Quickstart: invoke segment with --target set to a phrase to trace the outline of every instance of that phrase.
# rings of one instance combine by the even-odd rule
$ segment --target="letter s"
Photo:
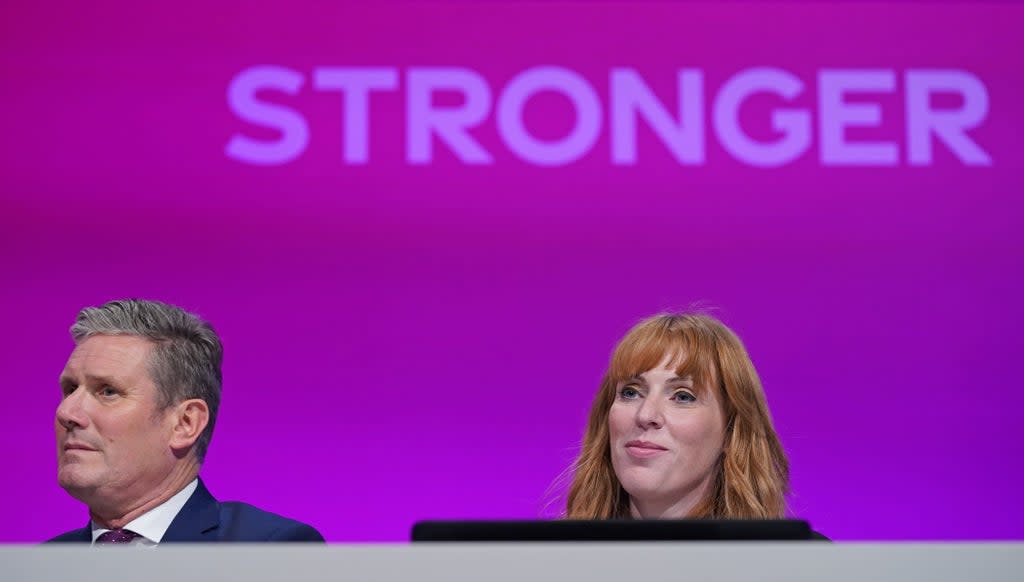
[[[253,139],[240,134],[233,135],[225,148],[225,153],[230,157],[239,161],[256,165],[279,165],[291,161],[303,153],[309,143],[309,130],[307,122],[301,114],[289,108],[260,101],[255,97],[259,90],[274,90],[293,95],[298,92],[304,81],[302,73],[283,67],[262,65],[250,67],[235,75],[228,86],[227,97],[229,107],[240,118],[251,123],[278,130],[282,134],[279,140],[269,142]]]

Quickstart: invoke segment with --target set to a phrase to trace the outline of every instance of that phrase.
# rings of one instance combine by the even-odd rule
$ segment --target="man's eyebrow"
[[[100,384],[117,384],[117,379],[112,376],[102,375],[86,374],[85,376],[87,380],[93,383]]]
[[[90,374],[86,374],[84,377],[87,382],[94,384],[116,384],[117,380],[111,376]],[[77,383],[76,379],[66,374],[62,374],[59,379],[59,382],[62,386],[73,385]]]

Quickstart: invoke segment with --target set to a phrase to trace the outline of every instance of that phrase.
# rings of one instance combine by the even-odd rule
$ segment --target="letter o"
[[[592,86],[581,76],[575,72],[561,67],[546,66],[527,69],[512,79],[506,86],[499,99],[497,110],[497,120],[499,133],[508,147],[522,159],[537,165],[552,166],[569,164],[583,156],[593,147],[601,130],[602,121],[600,100]],[[539,140],[529,133],[523,124],[522,113],[526,102],[536,93],[545,90],[559,92],[570,99],[576,111],[576,123],[566,137],[552,141]]]

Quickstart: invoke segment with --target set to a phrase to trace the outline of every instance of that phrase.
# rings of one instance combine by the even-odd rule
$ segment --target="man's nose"
[[[660,404],[653,398],[648,397],[642,401],[636,415],[636,421],[638,426],[643,429],[654,428],[660,428],[663,424],[663,412]]]
[[[85,390],[81,388],[77,388],[61,400],[56,411],[56,419],[59,424],[67,430],[71,430],[77,427],[85,427],[88,423],[88,417],[84,414],[83,405],[83,401]]]

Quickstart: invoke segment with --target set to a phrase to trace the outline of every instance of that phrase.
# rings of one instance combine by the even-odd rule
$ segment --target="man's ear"
[[[179,403],[174,407],[172,431],[170,443],[171,448],[177,452],[186,450],[193,445],[209,423],[209,409],[205,401],[201,399],[189,399]]]

